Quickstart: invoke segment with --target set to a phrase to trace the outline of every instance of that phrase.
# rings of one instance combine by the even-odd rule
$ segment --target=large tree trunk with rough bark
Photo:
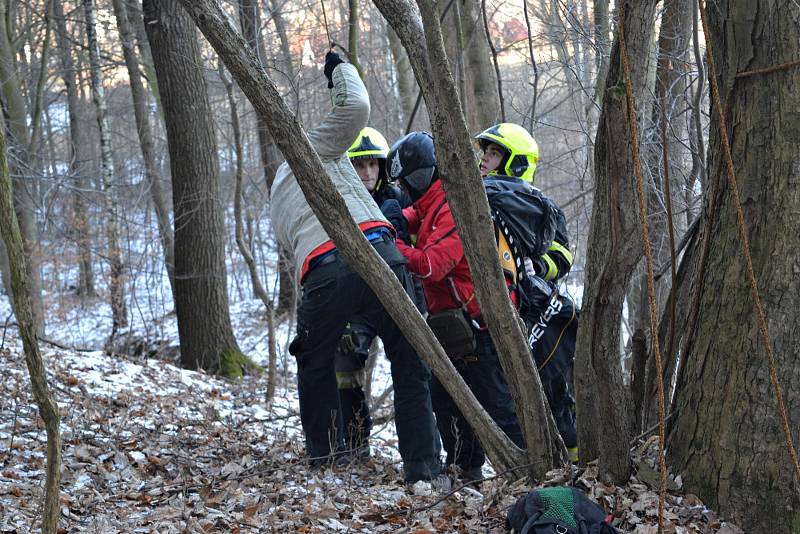
[[[615,483],[624,483],[630,477],[629,442],[633,438],[629,391],[623,386],[620,347],[620,326],[624,299],[634,269],[642,255],[641,231],[638,213],[629,121],[627,117],[625,91],[618,35],[613,46],[595,147],[595,189],[588,243],[582,316],[577,336],[575,364],[579,448],[583,460],[599,459],[601,472]],[[625,36],[636,100],[640,100],[644,88],[646,52],[650,42],[656,0],[626,2]]]
[[[131,25],[125,0],[113,0],[113,6],[130,83],[137,129],[145,171],[145,180],[149,187],[156,217],[162,250],[171,288],[174,294],[174,239],[167,206],[162,187],[162,177],[157,163],[146,93],[141,77],[140,62],[135,50],[135,38]]]
[[[800,242],[800,128],[800,71],[797,67],[755,76],[735,78],[737,73],[780,65],[800,58],[800,16],[784,2],[769,0],[756,3],[739,0],[722,0],[708,6],[709,32],[706,39],[713,52],[720,98],[726,108],[727,131],[720,131],[719,109],[713,109],[708,168],[723,172],[718,193],[715,198],[710,187],[705,191],[704,232],[710,232],[710,253],[706,267],[695,274],[694,287],[701,283],[700,313],[684,358],[676,400],[676,414],[667,450],[674,470],[682,474],[686,489],[696,494],[706,503],[750,532],[800,532],[800,483],[795,479],[769,369],[766,348],[759,333],[726,165],[721,147],[721,135],[729,139],[755,276],[764,306],[775,359],[775,370],[785,397],[790,429],[796,445],[800,426],[800,314],[800,277],[798,273]],[[718,216],[710,220],[708,206],[716,202]]]
[[[195,27],[179,3],[165,0],[146,0],[143,5],[146,28],[154,60],[164,110],[171,165],[175,235],[175,301],[178,323],[182,366],[192,369],[201,368],[212,373],[239,376],[250,365],[237,346],[230,321],[224,246],[224,226],[222,205],[220,200],[218,159],[214,128]]]

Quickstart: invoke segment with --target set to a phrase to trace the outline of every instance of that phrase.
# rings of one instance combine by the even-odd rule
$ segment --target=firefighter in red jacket
[[[397,246],[406,258],[410,272],[422,280],[428,311],[432,315],[451,310],[463,310],[467,321],[472,325],[477,349],[474,355],[454,358],[454,364],[479,401],[498,425],[519,446],[524,448],[524,441],[518,422],[513,401],[492,340],[483,323],[466,257],[439,177],[432,136],[425,132],[413,132],[396,142],[388,155],[387,166],[390,179],[398,180],[411,197],[413,205],[401,212],[399,205],[390,201],[383,203],[382,210],[398,231]],[[455,465],[462,480],[478,480],[482,478],[481,468],[485,460],[485,454],[469,425],[439,381],[434,376],[431,386],[431,396],[439,430],[447,456],[448,465]],[[415,248],[408,246],[401,238],[409,233],[417,235]]]

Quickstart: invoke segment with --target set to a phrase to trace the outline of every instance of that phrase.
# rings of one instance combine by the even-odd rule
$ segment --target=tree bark
[[[468,102],[467,107],[470,111],[467,115],[468,121],[468,128],[470,132],[478,132],[498,122],[500,115],[500,104],[498,96],[496,80],[485,29],[483,24],[480,0],[463,0],[461,12],[463,17],[462,22],[466,45],[466,70],[469,74]]]
[[[112,341],[120,329],[128,326],[128,318],[125,295],[124,267],[119,242],[119,212],[114,183],[116,182],[111,135],[107,120],[107,108],[104,91],[102,73],[99,61],[99,46],[97,41],[95,15],[93,0],[83,0],[86,22],[86,29],[89,52],[92,94],[99,130],[102,167],[102,185],[106,214],[106,232],[110,270],[110,301],[112,312],[112,331],[108,341]]]
[[[259,113],[263,115],[279,147],[286,157],[312,209],[347,261],[375,292],[419,354],[443,381],[459,407],[471,423],[498,471],[525,464],[522,454],[476,401],[412,302],[385,264],[365,239],[350,215],[342,198],[324,171],[322,164],[296,120],[284,103],[277,90],[243,40],[230,26],[227,16],[215,0],[181,0],[184,5]],[[490,226],[484,228],[492,245],[498,285],[503,283]],[[547,461],[537,462],[535,469],[542,475],[553,463],[548,457]],[[418,17],[413,25],[417,38],[422,34]],[[551,449],[546,445],[535,452],[541,455],[549,455]],[[505,287],[502,287],[503,301],[510,307]],[[474,185],[481,188],[476,168],[471,166],[476,175]],[[463,141],[471,153],[471,145],[465,133]],[[484,205],[485,221],[488,226],[488,205]],[[412,56],[422,50],[412,51],[405,45]],[[486,201],[482,189],[478,196]],[[524,346],[524,340],[518,330],[518,336]],[[517,325],[512,318],[507,324]]]
[[[12,162],[15,178],[12,178],[14,201],[14,208],[23,240],[26,258],[27,274],[32,304],[33,313],[39,334],[44,334],[45,326],[42,297],[42,288],[38,234],[35,218],[36,207],[30,168],[30,155],[28,151],[30,144],[30,134],[28,128],[28,108],[25,101],[20,75],[14,57],[13,36],[13,25],[0,24],[0,77],[4,98],[4,110],[6,115],[8,132],[10,136],[9,143],[14,149],[16,162]],[[6,21],[8,14],[6,2],[0,2],[0,21]]]
[[[694,283],[703,282],[699,316],[685,360],[676,397],[676,414],[668,448],[671,463],[684,477],[685,488],[749,532],[800,532],[800,484],[794,478],[767,363],[766,350],[754,318],[754,302],[746,276],[746,269],[730,183],[724,173],[716,200],[718,217],[710,220],[708,207],[703,211],[703,232],[710,232],[710,250],[707,267],[696,273]],[[755,275],[766,314],[779,379],[787,402],[790,429],[796,444],[800,426],[800,366],[796,365],[800,348],[800,282],[797,252],[800,248],[800,159],[798,155],[800,111],[800,71],[796,68],[745,78],[734,78],[738,72],[768,68],[800,58],[797,12],[787,13],[784,3],[771,0],[756,3],[722,0],[708,7],[709,31],[705,37],[714,57],[720,99],[726,106],[727,131],[720,131],[719,109],[713,109],[708,168],[726,167],[721,146],[723,134],[729,139]],[[705,205],[711,204],[713,192],[706,188]]]
[[[217,149],[211,112],[196,32],[191,20],[178,3],[164,0],[146,0],[143,5],[146,29],[151,46],[165,114],[172,180],[175,233],[175,301],[181,350],[181,364],[190,369],[201,368],[212,373],[240,376],[250,365],[236,343],[230,321],[225,260],[223,211],[220,199]]]
[[[7,250],[12,280],[11,284],[16,318],[22,340],[34,398],[45,426],[47,438],[47,461],[44,504],[42,514],[42,533],[47,534],[57,534],[60,513],[59,490],[61,475],[61,457],[60,414],[56,403],[48,388],[46,374],[37,339],[38,327],[28,278],[29,270],[26,265],[24,241],[15,213],[11,183],[9,176],[5,135],[6,127],[4,119],[0,115],[0,234]]]
[[[91,246],[88,229],[89,217],[85,199],[85,193],[89,188],[87,177],[88,173],[86,166],[87,157],[85,148],[86,141],[81,114],[80,98],[77,86],[76,70],[73,58],[70,34],[68,33],[62,0],[53,0],[61,67],[61,76],[66,89],[70,131],[70,157],[69,174],[72,178],[74,185],[72,193],[72,225],[78,249],[79,261],[79,278],[77,288],[78,295],[92,297],[96,295],[92,263]]]
[[[423,0],[419,2],[422,20],[415,16],[416,11],[409,2],[380,0],[376,4],[403,41],[429,109],[433,112],[431,119],[437,151],[438,167],[465,251],[481,308],[498,351],[501,364],[506,373],[528,448],[526,460],[532,477],[539,478],[549,469],[560,447],[554,429],[549,426],[548,409],[539,378],[507,292],[499,264],[487,200],[473,154],[471,139],[458,99],[444,50],[435,6]],[[495,464],[485,441],[475,423],[470,421]]]
[[[406,53],[399,38],[392,28],[387,25],[387,30],[389,38],[390,48],[394,62],[397,84],[397,90],[400,100],[402,112],[401,123],[407,124],[413,110],[416,98],[416,93],[415,89],[416,85]]]
[[[595,189],[588,242],[583,309],[576,342],[575,371],[579,446],[583,460],[599,459],[601,472],[615,483],[624,483],[630,477],[629,443],[633,436],[630,391],[623,386],[619,347],[622,306],[632,273],[642,254],[641,234],[634,177],[634,164],[630,148],[630,126],[627,118],[626,103],[618,35],[613,47],[595,146]],[[638,102],[642,93],[646,59],[655,11],[655,0],[630,2],[626,2],[625,38],[632,69],[631,74]]]

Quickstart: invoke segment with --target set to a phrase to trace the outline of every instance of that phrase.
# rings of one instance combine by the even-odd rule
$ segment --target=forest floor
[[[285,363],[275,400],[265,402],[266,377],[262,375],[231,382],[174,366],[174,350],[165,349],[158,358],[107,355],[81,347],[65,349],[42,343],[50,385],[60,406],[63,452],[61,495],[61,532],[141,533],[278,532],[506,532],[505,515],[516,499],[534,487],[524,480],[511,484],[484,468],[487,479],[475,487],[454,486],[451,493],[436,493],[427,482],[409,486],[403,483],[393,424],[389,421],[376,431],[372,441],[373,457],[366,463],[314,472],[305,464],[292,359]],[[0,532],[33,532],[39,521],[45,466],[45,431],[30,392],[30,382],[16,329],[4,327],[0,348]],[[597,480],[595,467],[554,469],[538,486],[574,484],[612,513],[621,532],[657,533],[658,500],[655,461],[656,444],[652,437],[634,450],[639,473],[623,486],[608,486]],[[679,477],[667,497],[664,533],[741,533],[740,529],[724,522],[694,495],[681,493]],[[263,361],[263,328],[256,305],[233,307],[237,336],[246,352]],[[178,345],[175,329],[166,327],[172,346]]]

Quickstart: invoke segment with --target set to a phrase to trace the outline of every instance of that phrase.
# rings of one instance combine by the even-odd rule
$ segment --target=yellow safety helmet
[[[485,130],[476,136],[481,149],[485,150],[488,143],[494,143],[504,148],[507,154],[496,171],[490,171],[489,175],[503,174],[516,177],[528,182],[533,183],[539,155],[538,145],[531,135],[522,127],[513,123],[500,123]]]
[[[366,127],[361,130],[356,139],[347,151],[347,155],[351,160],[356,159],[376,159],[385,160],[389,151],[389,146],[385,138],[376,130],[370,127]]]

